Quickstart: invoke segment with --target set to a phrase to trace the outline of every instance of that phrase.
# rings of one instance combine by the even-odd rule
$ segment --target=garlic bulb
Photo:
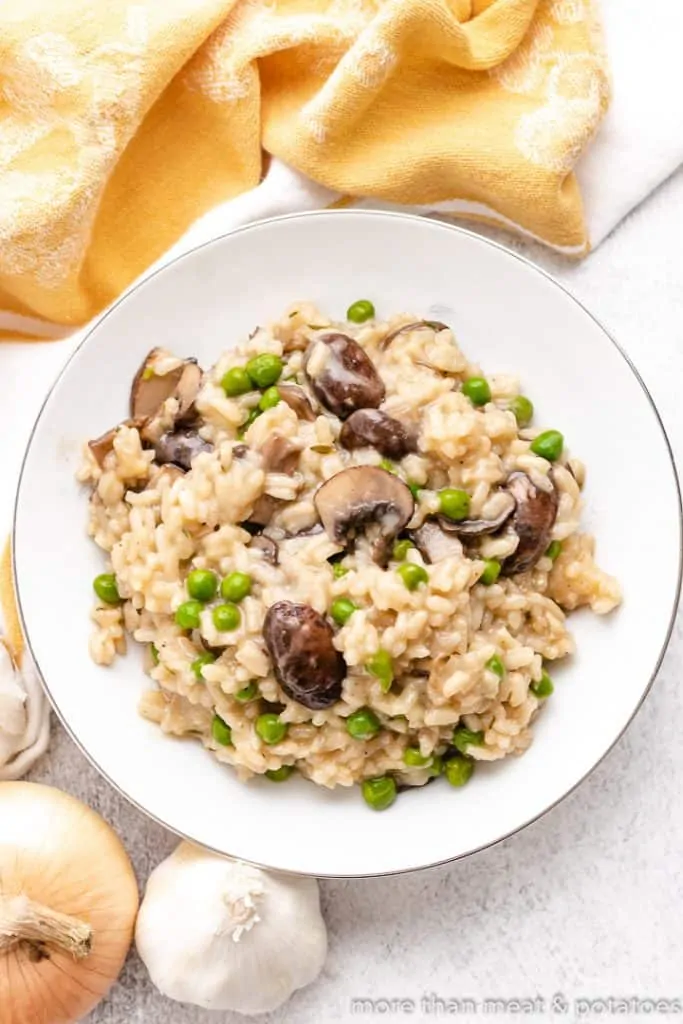
[[[49,787],[25,782],[0,782],[0,1024],[74,1024],[100,1001],[119,974],[131,942],[138,901],[137,884],[127,855],[115,833],[97,814],[71,796]]]
[[[18,617],[12,579],[10,550],[8,542],[0,556],[0,617],[4,622],[5,636],[0,635],[0,781],[20,778],[46,749],[49,739],[49,707],[34,667],[25,649]]]
[[[49,708],[35,671],[26,654],[23,658],[23,670],[19,671],[4,640],[0,636],[0,780],[14,780],[25,774],[46,749],[49,739]]]
[[[183,843],[151,873],[136,926],[136,947],[157,989],[174,1000],[196,1004],[208,1009],[233,1010],[247,1015],[271,1011],[288,999],[295,990],[312,982],[322,970],[327,950],[326,928],[320,911],[317,881],[313,879],[277,875],[204,851],[188,843]]]

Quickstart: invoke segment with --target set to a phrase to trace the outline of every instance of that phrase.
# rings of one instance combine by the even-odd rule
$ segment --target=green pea
[[[288,727],[287,723],[281,721],[280,717],[276,714],[272,713],[266,713],[261,715],[256,719],[255,728],[257,735],[268,745],[273,745],[282,741],[288,733]]]
[[[236,700],[242,703],[246,703],[255,699],[259,695],[259,690],[256,681],[252,680],[244,687],[235,693],[234,696]]]
[[[276,386],[273,386],[265,390],[259,402],[259,408],[263,411],[265,411],[276,406],[281,400],[280,392]]]
[[[269,388],[277,382],[281,375],[283,368],[283,364],[282,360],[279,356],[268,353],[262,353],[249,360],[246,366],[246,371],[254,384],[259,388],[264,389]]]
[[[221,585],[221,593],[222,597],[231,602],[239,602],[250,594],[252,582],[250,576],[242,572],[236,571],[231,573],[222,580]]]
[[[225,373],[220,384],[228,397],[235,397],[247,393],[253,389],[253,385],[247,370],[243,367],[233,367]]]
[[[429,756],[423,756],[418,747],[409,747],[404,751],[403,758],[404,763],[409,767],[413,767],[418,768],[430,765],[433,759]]]
[[[346,575],[350,571],[340,562],[336,562],[332,564],[333,577],[335,580],[339,579]]]
[[[409,591],[415,591],[421,583],[428,583],[429,575],[423,566],[409,562],[405,562],[397,568],[396,572],[401,578],[404,584]]]
[[[199,654],[197,658],[192,662],[191,667],[192,670],[197,679],[203,679],[203,669],[205,665],[212,663],[217,659],[211,652],[206,651]]]
[[[390,691],[393,680],[393,667],[391,657],[387,651],[379,648],[366,664],[366,670],[372,675],[379,679],[382,691],[386,693]]]
[[[532,443],[530,447],[532,452],[552,462],[557,460],[562,454],[564,442],[564,437],[558,430],[548,430],[538,435]]]
[[[294,767],[290,765],[282,765],[280,768],[267,770],[264,775],[273,782],[281,782],[285,781],[290,777],[294,770]]]
[[[216,593],[218,585],[218,578],[212,571],[200,569],[196,569],[191,571],[188,575],[186,582],[188,594],[193,598],[202,602],[207,602],[213,599]]]
[[[536,697],[540,699],[544,699],[550,696],[554,691],[554,685],[550,677],[544,669],[540,681],[531,683],[530,688]]]
[[[154,643],[150,643],[150,653],[153,664],[156,667],[159,663],[159,653],[158,649]]]
[[[358,300],[349,306],[347,313],[347,319],[352,322],[357,323],[362,323],[374,317],[375,315],[375,308],[372,302],[368,300]]]
[[[512,399],[508,407],[513,413],[519,427],[525,427],[531,422],[534,412],[533,402],[525,396],[520,395]]]
[[[112,605],[118,604],[121,600],[117,584],[115,575],[108,573],[97,575],[93,582],[93,588],[98,598],[105,603]]]
[[[241,621],[241,614],[239,609],[234,603],[226,603],[215,607],[212,614],[213,622],[216,629],[220,632],[225,632],[235,630],[239,625]]]
[[[413,543],[410,540],[404,539],[396,542],[393,547],[392,554],[392,558],[397,561],[404,561],[409,550],[414,547]]]
[[[479,579],[479,582],[487,586],[492,585],[499,577],[501,570],[501,563],[495,559],[484,559],[484,569]]]
[[[223,720],[220,716],[214,715],[212,722],[212,734],[215,741],[221,745],[227,746],[232,744],[232,739],[231,728]]]
[[[371,779],[366,779],[362,784],[362,794],[365,801],[373,810],[381,811],[391,806],[395,801],[397,794],[397,788],[394,779],[388,776],[382,776]]]
[[[346,624],[354,612],[357,608],[356,604],[348,598],[337,598],[332,603],[330,607],[330,614],[332,618],[338,625],[342,626]]]
[[[202,610],[202,605],[200,601],[196,600],[189,600],[180,604],[175,613],[175,622],[183,629],[197,629],[200,625],[200,618]]]
[[[444,773],[444,760],[442,755],[435,755],[432,760],[432,763],[429,768],[429,775],[432,777],[437,777]]]
[[[462,388],[462,392],[469,398],[473,405],[478,406],[483,406],[491,401],[491,391],[488,381],[482,377],[472,377],[464,381]]]
[[[423,489],[422,485],[420,485],[414,482],[408,481],[407,485],[412,494],[415,501],[417,501],[420,493]]]
[[[457,755],[447,761],[445,767],[445,772],[448,782],[455,787],[462,787],[468,782],[472,775],[474,770],[474,763],[472,759]]]
[[[470,496],[466,491],[459,489],[451,488],[447,488],[439,491],[439,506],[440,512],[448,518],[455,521],[461,521],[468,517],[470,509]]]
[[[481,746],[484,741],[484,735],[483,731],[473,731],[463,726],[459,726],[454,731],[452,739],[452,743],[461,754],[467,755],[469,746]]]
[[[368,708],[362,708],[348,716],[346,720],[346,728],[349,735],[356,739],[362,740],[366,740],[371,738],[379,732],[381,727],[379,720],[372,710]]]
[[[237,429],[237,434],[240,439],[244,438],[247,431],[252,424],[261,414],[261,410],[257,407],[250,411],[244,423]]]
[[[496,654],[489,659],[485,664],[485,668],[493,672],[501,678],[505,675],[505,667],[503,662],[499,655]]]
[[[557,559],[562,549],[562,543],[556,540],[551,542],[545,553],[546,556],[550,558],[553,562]]]

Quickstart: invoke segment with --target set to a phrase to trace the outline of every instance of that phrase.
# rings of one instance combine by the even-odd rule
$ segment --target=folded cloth
[[[10,571],[10,551],[7,545],[0,561],[0,606],[6,634],[0,636],[0,781],[17,779],[24,775],[47,747],[49,739],[49,708],[35,669],[25,649],[18,618]]]
[[[163,4],[142,0],[67,0],[7,0],[0,10],[0,308],[14,319],[0,322],[8,331],[49,336],[45,321],[71,327],[87,321],[173,245],[207,211],[256,187],[264,170],[263,153],[281,159],[317,198],[355,197],[432,208],[516,228],[571,254],[582,254],[588,247],[581,197],[573,168],[606,111],[609,89],[600,35],[591,0],[166,0]]]

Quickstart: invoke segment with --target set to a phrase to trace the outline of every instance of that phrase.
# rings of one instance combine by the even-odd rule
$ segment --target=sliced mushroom
[[[324,333],[314,340],[309,347],[305,356],[304,367],[316,398],[327,408],[342,420],[358,409],[379,407],[385,396],[385,387],[370,358],[356,341],[342,333]]]
[[[163,434],[154,445],[156,463],[161,464],[171,463],[185,470],[190,470],[193,458],[204,452],[209,452],[213,451],[213,445],[204,439],[193,429],[188,428]]]
[[[256,548],[261,550],[264,560],[273,566],[277,566],[279,562],[279,551],[278,546],[274,540],[262,534],[258,534],[252,538],[249,547]]]
[[[272,661],[275,675],[282,688],[289,697],[312,710],[327,708],[340,699],[343,680],[346,674],[346,666],[342,655],[334,647],[334,633],[330,624],[310,606],[282,600],[269,608],[264,621],[263,636]]]
[[[251,513],[247,521],[248,523],[263,527],[268,525],[276,512],[282,504],[282,500],[267,494],[262,494],[255,502]]]
[[[113,449],[113,444],[117,433],[122,426],[134,427],[139,430],[144,426],[145,420],[128,420],[107,431],[99,437],[88,442],[88,446],[99,466],[103,467],[104,461],[106,457]]]
[[[417,530],[411,531],[409,535],[427,563],[435,563],[449,557],[460,557],[463,552],[462,544],[455,535],[444,530],[441,524],[435,519],[427,519]]]
[[[504,575],[512,575],[525,572],[531,569],[547,549],[551,532],[557,513],[559,501],[557,489],[553,486],[550,492],[539,489],[524,472],[515,472],[509,476],[506,487],[516,502],[516,507],[511,519],[511,527],[520,539],[515,551],[504,561],[502,571]]]
[[[300,454],[300,448],[282,435],[276,433],[270,436],[262,446],[260,450],[263,461],[263,466],[266,472],[277,472],[292,475],[297,465]]]
[[[316,418],[316,414],[310,401],[303,388],[297,384],[278,384],[277,388],[281,399],[295,412],[299,419],[306,421],[313,422]]]
[[[399,460],[409,453],[417,451],[417,435],[415,431],[380,410],[374,409],[361,409],[354,412],[346,421],[341,430],[339,439],[342,446],[350,450],[368,446],[374,448],[387,458]]]
[[[266,441],[260,450],[263,462],[263,467],[266,472],[277,472],[291,475],[295,470],[301,450],[287,438],[279,434],[273,434]],[[256,501],[248,519],[249,523],[264,526],[269,524],[273,516],[282,505],[284,501],[269,494],[262,494]]]
[[[413,515],[414,507],[413,495],[407,485],[395,475],[377,467],[367,466],[355,466],[339,472],[321,485],[314,497],[314,502],[323,525],[330,538],[337,543],[346,545],[371,525],[377,525],[377,534],[372,543],[372,556],[380,565],[386,562],[391,544]]]
[[[459,521],[454,521],[443,515],[438,516],[440,525],[445,532],[458,535],[467,538],[473,538],[494,533],[501,529],[514,512],[516,503],[513,495],[508,491],[501,490],[500,497],[502,507],[500,512],[492,519],[467,519]]]
[[[386,349],[393,341],[397,337],[402,334],[407,333],[426,328],[436,331],[448,330],[449,326],[439,321],[435,321],[421,320],[423,321],[412,322],[401,326],[391,332],[382,339],[379,346],[381,350]]]
[[[178,399],[178,410],[174,419],[181,420],[189,414],[201,385],[202,372],[194,359],[185,360],[164,374],[157,372],[158,364],[169,355],[161,349],[155,348],[150,351],[135,375],[131,389],[130,402],[131,415],[134,419],[151,418],[157,415],[165,401],[172,396]]]

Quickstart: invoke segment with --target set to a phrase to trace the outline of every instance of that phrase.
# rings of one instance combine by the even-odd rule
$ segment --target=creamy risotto
[[[602,615],[620,603],[619,586],[594,561],[594,538],[579,529],[584,466],[568,454],[560,431],[533,426],[533,406],[510,375],[489,375],[469,361],[447,325],[402,314],[380,319],[366,300],[351,305],[346,323],[333,323],[311,304],[297,303],[277,322],[258,329],[204,372],[195,361],[155,347],[132,381],[129,419],[88,444],[80,478],[91,486],[88,530],[109,561],[96,581],[91,656],[102,666],[125,652],[128,635],[145,647],[150,684],[139,711],[173,737],[194,737],[244,780],[258,774],[282,782],[295,770],[325,788],[359,783],[370,807],[384,809],[403,786],[420,786],[441,774],[455,787],[467,783],[477,763],[522,753],[532,740],[532,724],[553,691],[551,664],[574,650],[565,615],[583,604]]]

